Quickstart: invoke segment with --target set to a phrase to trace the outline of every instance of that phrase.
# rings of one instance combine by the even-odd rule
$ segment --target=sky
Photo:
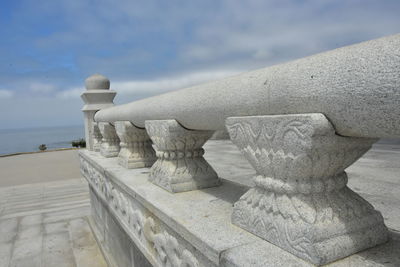
[[[82,105],[80,95],[84,90],[84,79],[94,73],[103,74],[111,80],[111,88],[118,92],[115,103],[120,104],[243,72],[284,62],[332,49],[400,32],[400,0],[392,0],[209,0],[189,1],[168,0],[3,0],[0,9],[0,129],[74,125],[83,124]]]

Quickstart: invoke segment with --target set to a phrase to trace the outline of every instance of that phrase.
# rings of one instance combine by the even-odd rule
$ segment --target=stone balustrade
[[[294,266],[324,265],[386,242],[389,236],[382,215],[370,204],[347,186],[347,175],[345,170],[371,148],[372,144],[382,137],[400,137],[400,35],[395,35],[335,50],[276,66],[122,105],[110,107],[115,94],[92,88],[109,88],[109,81],[103,76],[93,76],[87,79],[83,99],[94,99],[90,104],[95,105],[85,117],[85,124],[90,151],[80,153],[82,173],[88,179],[91,190],[94,218],[99,240],[104,243],[111,262],[122,253],[127,254],[126,263],[147,266],[251,266],[250,262],[240,263],[221,258],[222,247],[204,237],[200,237],[203,227],[213,236],[215,230],[228,233],[236,240],[225,241],[226,249],[243,246],[243,254],[250,242],[270,242],[262,245],[279,254],[281,258],[293,257]],[[229,188],[205,159],[203,145],[215,131],[226,128],[231,138],[255,170],[254,186],[241,196],[234,193],[236,199],[234,205],[216,204],[215,209],[222,214],[229,212],[232,220],[213,222],[213,217],[205,217],[194,226],[187,223],[202,213],[202,207],[211,208],[208,198],[199,193],[206,188],[215,188],[212,194],[218,195]],[[190,209],[190,205],[197,208],[191,213],[180,213],[180,209]],[[264,262],[265,266],[273,266],[276,262]],[[126,253],[124,245],[129,244],[130,250]]]

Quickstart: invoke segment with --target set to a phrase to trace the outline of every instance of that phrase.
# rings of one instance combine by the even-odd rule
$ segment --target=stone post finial
[[[110,88],[110,82],[108,78],[100,74],[96,73],[96,74],[89,76],[85,81],[85,86],[87,90],[109,90]]]
[[[109,107],[114,105],[113,100],[115,98],[116,92],[108,89],[110,89],[110,83],[109,79],[102,75],[98,74],[94,74],[86,79],[85,82],[86,91],[82,93],[81,97],[85,104],[82,110],[84,112],[85,134],[86,146],[88,150],[94,150],[94,135],[97,133],[94,133],[94,116],[97,111],[104,108]]]

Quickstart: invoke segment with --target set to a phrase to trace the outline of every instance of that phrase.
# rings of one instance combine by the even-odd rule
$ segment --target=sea
[[[39,151],[39,145],[44,144],[47,146],[47,150],[62,148],[72,148],[71,142],[85,137],[84,126],[80,125],[81,126],[73,126],[51,127],[37,128],[15,129],[0,129],[0,155],[10,154],[22,152],[28,152]]]

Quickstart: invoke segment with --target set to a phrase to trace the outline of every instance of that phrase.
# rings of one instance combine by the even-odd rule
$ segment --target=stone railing
[[[344,170],[369,150],[374,142],[383,137],[400,137],[400,34],[334,50],[288,63],[246,73],[214,82],[172,92],[123,105],[110,107],[116,92],[109,91],[109,82],[104,76],[94,75],[85,80],[87,91],[83,94],[88,150],[80,153],[82,172],[90,184],[95,225],[101,229],[99,240],[108,244],[109,253],[118,266],[124,264],[115,259],[129,242],[139,253],[129,252],[131,257],[125,261],[158,266],[251,266],[252,254],[241,256],[249,262],[223,258],[222,253],[234,247],[239,254],[248,252],[247,244],[267,241],[273,244],[261,243],[274,253],[283,253],[281,258],[292,259],[294,266],[307,266],[303,261],[286,253],[290,253],[312,264],[321,265],[332,262],[387,241],[388,233],[381,215],[373,206],[346,186],[347,176]],[[216,187],[215,194],[228,188],[205,159],[203,146],[215,131],[227,128],[231,139],[255,169],[254,184],[232,207],[221,204],[214,208],[231,214],[231,223],[243,229],[235,228],[226,221],[212,222],[213,218],[202,218],[195,226],[186,224],[198,215],[199,204],[209,200],[204,194],[202,200],[198,194],[172,194]],[[225,249],[216,248],[196,231],[201,228],[207,229],[206,234],[218,236],[218,231],[226,231],[234,241],[227,240]],[[179,213],[184,204],[188,208],[187,213]],[[111,233],[114,226],[123,234]],[[264,266],[278,266],[272,260]],[[111,216],[113,228],[106,221]]]

